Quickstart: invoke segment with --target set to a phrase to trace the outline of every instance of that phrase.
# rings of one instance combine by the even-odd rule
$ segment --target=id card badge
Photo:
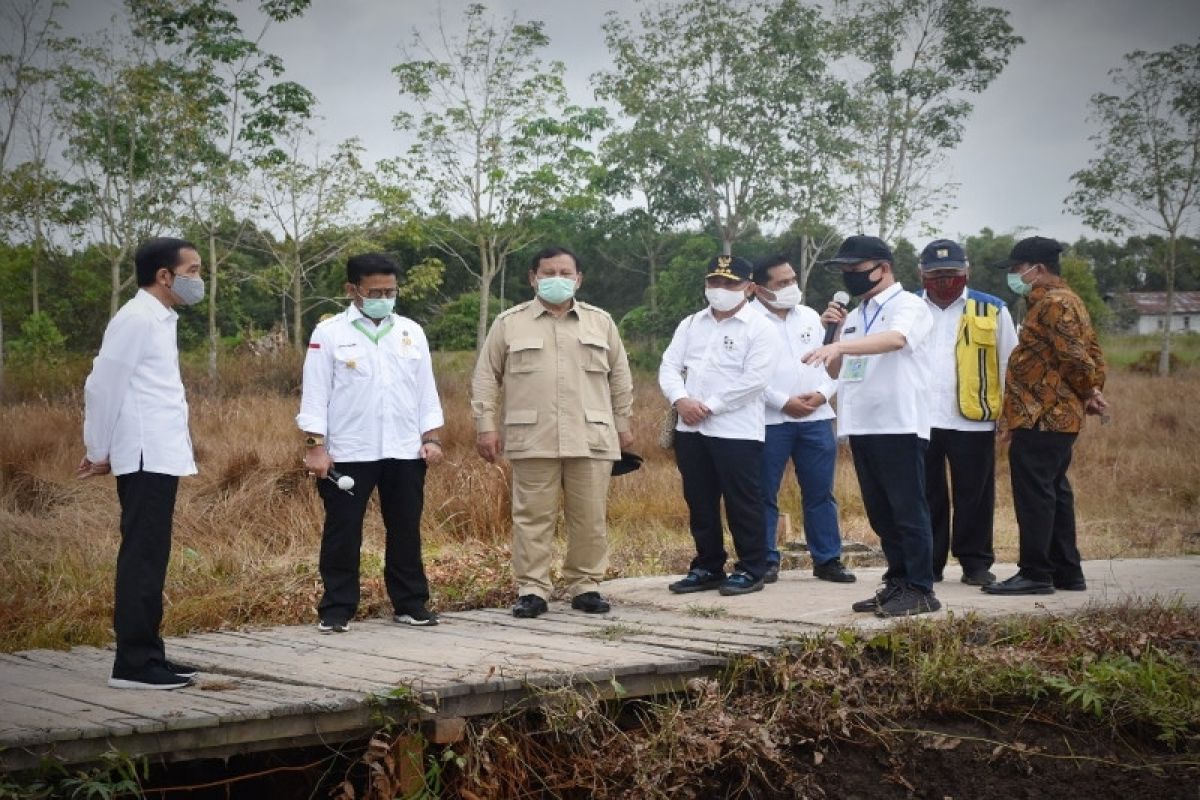
[[[861,382],[865,378],[867,370],[868,360],[867,356],[852,356],[844,360],[839,380],[847,382]]]

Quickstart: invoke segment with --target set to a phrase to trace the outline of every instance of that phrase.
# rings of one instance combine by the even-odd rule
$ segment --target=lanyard
[[[865,309],[862,314],[864,322],[864,335],[869,334],[872,326],[875,322],[882,311],[884,306],[901,293],[897,292],[879,305],[875,312],[868,322]],[[868,300],[866,304],[870,304]]]
[[[378,344],[379,340],[393,329],[394,323],[390,320],[383,325],[379,326],[373,331],[360,319],[355,319],[352,323],[355,328],[368,338],[375,344]]]

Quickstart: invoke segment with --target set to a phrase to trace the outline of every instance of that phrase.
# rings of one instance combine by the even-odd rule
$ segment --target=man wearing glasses
[[[348,259],[345,289],[352,303],[342,312],[318,324],[311,337],[304,366],[301,408],[296,420],[305,437],[304,467],[314,476],[326,511],[320,555],[320,571],[325,591],[318,605],[320,633],[345,633],[360,601],[359,564],[363,522],[370,495],[378,487],[386,538],[384,580],[396,623],[421,626],[437,625],[437,616],[428,610],[429,590],[421,559],[420,527],[427,465],[440,463],[444,458],[439,432],[444,420],[432,369],[430,349],[421,326],[394,312],[399,267],[385,254],[363,254]],[[333,468],[354,482],[348,490],[328,478]]]
[[[853,604],[853,610],[885,616],[904,616],[936,611],[942,606],[933,593],[932,532],[925,496],[925,459],[930,433],[927,363],[923,352],[934,322],[924,300],[904,290],[895,278],[892,252],[880,238],[859,235],[847,238],[827,265],[840,272],[847,291],[861,301],[851,313],[833,302],[821,317],[824,323],[842,325],[836,341],[812,350],[801,359],[806,364],[825,364],[829,374],[838,376],[838,432],[849,439],[862,499],[870,524],[879,537],[888,564],[883,587],[870,599]]]

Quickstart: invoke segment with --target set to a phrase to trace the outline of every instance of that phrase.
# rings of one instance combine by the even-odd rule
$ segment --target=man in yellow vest
[[[967,287],[969,263],[962,247],[952,240],[940,239],[929,243],[921,253],[919,265],[924,289],[922,293],[935,324],[925,351],[930,384],[930,440],[926,455],[926,493],[933,533],[933,569],[935,581],[940,581],[950,552],[961,563],[963,583],[981,586],[994,582],[993,524],[995,501],[995,429],[1002,405],[1003,380],[1009,357],[1018,340],[1011,316],[1002,299]]]

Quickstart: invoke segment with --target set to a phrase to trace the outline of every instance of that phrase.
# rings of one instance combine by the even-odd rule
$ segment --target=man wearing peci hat
[[[705,282],[706,308],[682,320],[662,358],[659,374],[660,389],[678,413],[674,448],[697,553],[686,576],[668,587],[675,594],[716,589],[725,596],[761,591],[767,570],[760,478],[764,436],[763,392],[773,371],[773,361],[779,346],[775,332],[761,314],[747,306],[752,266],[747,260],[725,254],[709,261]],[[738,558],[731,575],[725,575],[726,554],[720,513],[722,500]]]
[[[982,587],[983,592],[1002,595],[1049,594],[1057,589],[1080,591],[1087,590],[1077,547],[1073,493],[1067,477],[1075,441],[1087,414],[1103,415],[1109,406],[1102,393],[1107,367],[1084,303],[1061,278],[1060,253],[1064,247],[1053,239],[1036,236],[1018,241],[1007,259],[994,266],[1008,271],[1007,282],[1014,293],[1027,299],[1028,309],[1007,371],[1000,430],[1011,441],[1009,460],[1013,500],[1019,531],[1019,571],[1009,579]]]
[[[933,593],[932,534],[925,496],[925,457],[930,433],[927,365],[924,350],[934,322],[924,300],[904,290],[894,276],[892,252],[881,239],[860,235],[847,238],[827,266],[840,272],[847,291],[861,301],[851,312],[832,302],[821,317],[825,323],[841,325],[837,339],[804,355],[804,364],[824,364],[830,375],[838,376],[838,433],[848,437],[867,516],[880,541],[888,564],[883,585],[872,598],[853,604],[853,610],[885,616],[904,616],[936,611],[942,606]]]
[[[993,525],[995,501],[995,428],[1001,409],[1003,379],[1009,356],[1017,341],[1010,313],[1002,299],[967,287],[969,264],[960,244],[941,238],[928,244],[920,255],[919,265],[924,297],[934,323],[926,353],[929,367],[931,428],[926,460],[926,492],[933,534],[933,568],[936,582],[940,580],[951,550],[963,569],[962,582],[980,587],[994,581]]]

